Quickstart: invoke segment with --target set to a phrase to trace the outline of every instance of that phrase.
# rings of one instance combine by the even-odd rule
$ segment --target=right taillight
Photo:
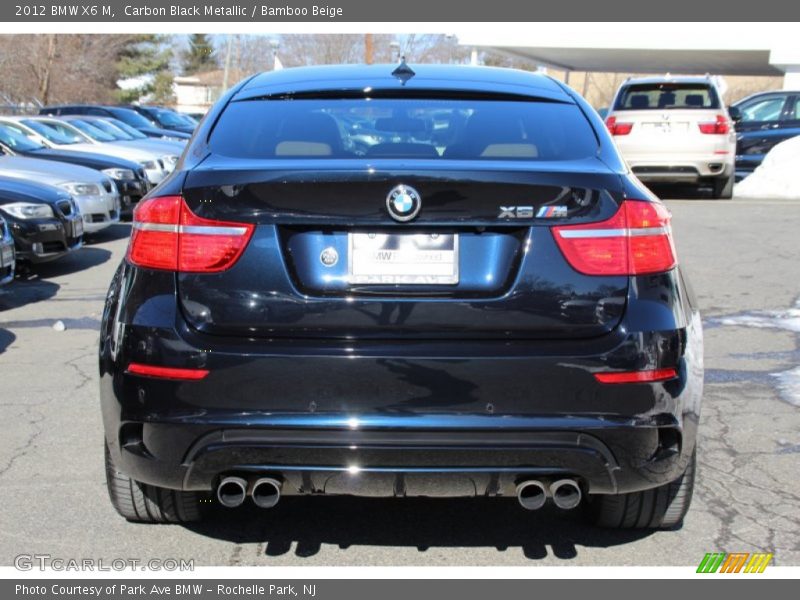
[[[588,275],[638,275],[668,271],[676,265],[676,255],[671,233],[669,212],[661,203],[637,200],[625,200],[614,215],[606,221],[586,224],[557,226],[552,228],[555,241],[568,262],[575,270]]]
[[[135,208],[131,239],[128,251],[128,260],[133,264],[141,267],[181,272],[212,273],[223,271],[233,266],[246,247],[254,229],[254,224],[210,220],[199,217],[190,210],[181,196],[167,196],[147,199]]]
[[[702,134],[721,135],[729,133],[730,129],[730,122],[726,116],[722,115],[716,115],[715,121],[698,123],[698,126]]]
[[[634,124],[630,122],[619,122],[616,117],[607,117],[606,125],[612,136],[621,136],[630,134]]]

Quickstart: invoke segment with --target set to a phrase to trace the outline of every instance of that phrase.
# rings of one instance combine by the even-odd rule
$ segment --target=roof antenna
[[[404,54],[400,58],[400,64],[392,71],[391,75],[401,81],[401,85],[405,85],[405,83],[417,74],[407,65]]]

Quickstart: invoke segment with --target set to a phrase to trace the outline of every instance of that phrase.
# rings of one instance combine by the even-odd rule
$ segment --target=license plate
[[[13,249],[10,245],[5,247],[4,246],[0,255],[0,268],[10,265],[13,261]]]
[[[683,132],[687,131],[688,127],[688,123],[680,122],[650,122],[642,124],[643,129],[662,133]]]
[[[357,284],[396,285],[450,285],[457,284],[459,279],[458,234],[392,234],[370,233],[349,233],[349,282]]]
[[[82,218],[78,218],[73,220],[73,237],[78,237],[82,235],[84,231],[84,226]]]

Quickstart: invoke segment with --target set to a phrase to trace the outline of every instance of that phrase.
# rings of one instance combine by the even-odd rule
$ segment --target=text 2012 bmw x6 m
[[[627,171],[601,118],[573,90],[545,76],[510,70],[472,67],[394,66],[296,68],[252,77],[231,89],[203,120],[172,175],[137,206],[127,256],[113,278],[104,312],[99,353],[108,486],[112,503],[121,515],[134,521],[179,522],[201,518],[201,498],[233,508],[247,501],[270,508],[284,495],[457,496],[515,497],[528,510],[550,502],[565,510],[584,504],[599,525],[615,527],[676,527],[691,503],[702,384],[702,332],[695,299],[676,258],[668,210]]]

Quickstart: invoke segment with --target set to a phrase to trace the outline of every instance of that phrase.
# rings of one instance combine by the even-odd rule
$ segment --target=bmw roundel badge
[[[389,214],[396,220],[402,222],[406,222],[415,218],[421,209],[421,198],[418,192],[410,186],[401,184],[393,188],[387,196],[386,203]]]

